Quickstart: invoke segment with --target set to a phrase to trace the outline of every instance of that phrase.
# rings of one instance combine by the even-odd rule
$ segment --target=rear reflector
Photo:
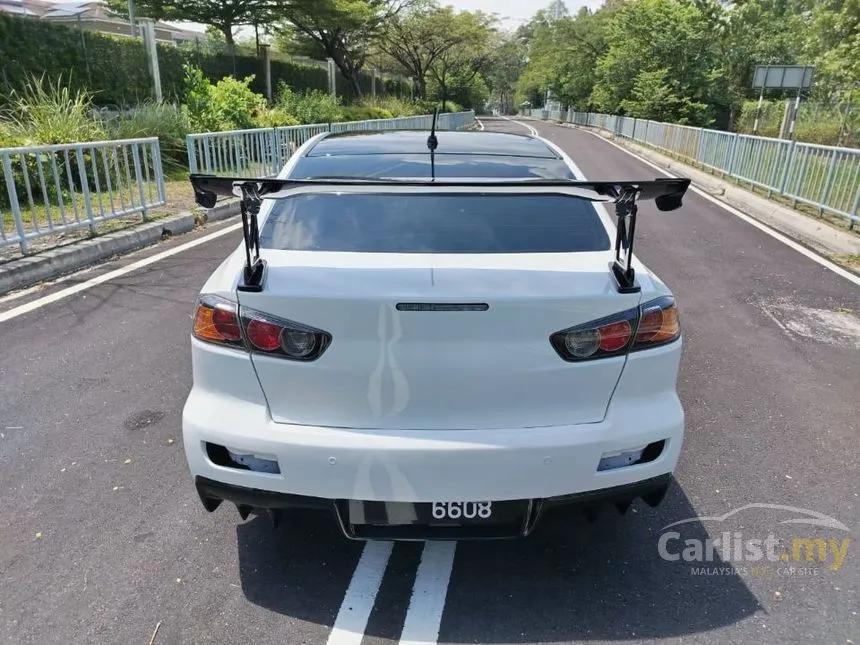
[[[665,445],[665,440],[660,441],[637,447],[632,447],[624,450],[604,453],[601,457],[597,470],[599,471],[612,470],[638,464],[647,463],[653,461],[659,457],[662,452]]]

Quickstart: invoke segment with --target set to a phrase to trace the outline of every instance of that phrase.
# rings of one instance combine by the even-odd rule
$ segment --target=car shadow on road
[[[524,543],[461,543],[458,548],[441,628],[440,642],[527,643],[672,638],[701,633],[741,621],[762,608],[741,577],[724,572],[733,565],[719,559],[719,549],[711,562],[664,561],[657,547],[663,526],[698,515],[678,483],[673,484],[660,507],[653,509],[638,500],[622,517],[614,507],[606,508],[592,525],[580,515],[559,509]],[[682,539],[668,544],[670,554],[681,554],[686,540],[705,540],[708,535],[703,525],[697,521],[676,528]],[[710,574],[693,573],[693,566],[709,568]]]
[[[346,540],[339,531],[331,515],[325,512],[299,509],[285,512],[280,528],[274,529],[266,516],[253,516],[243,523],[237,525],[237,543],[242,591],[250,602],[275,612],[322,625],[332,625],[363,547],[361,543]]]
[[[698,515],[681,488],[674,483],[661,506],[655,510],[637,501],[623,517],[611,506],[592,525],[579,514],[559,511],[545,517],[538,530],[525,540],[509,541],[459,542],[438,641],[450,643],[530,643],[679,637],[708,631],[738,622],[762,609],[740,576],[712,573],[733,566],[717,557],[709,562],[665,561],[658,551],[658,541],[664,525]],[[287,519],[292,523],[274,532],[265,518],[250,519],[237,527],[242,588],[248,601],[289,617],[331,626],[364,545],[344,539],[331,516],[325,513],[296,512]],[[681,553],[683,540],[708,538],[704,525],[694,521],[679,528],[683,539],[672,544],[672,553]],[[402,590],[411,589],[414,567],[388,571],[385,584],[397,584]],[[391,637],[391,619],[370,620],[366,636]],[[693,573],[692,566],[708,567],[710,574]],[[410,578],[399,583],[391,576]],[[398,544],[395,549],[415,547]],[[408,596],[397,607],[408,604]]]

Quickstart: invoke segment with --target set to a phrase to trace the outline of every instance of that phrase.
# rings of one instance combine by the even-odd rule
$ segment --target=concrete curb
[[[13,291],[29,287],[44,281],[54,279],[94,265],[109,259],[156,244],[164,239],[190,232],[199,224],[227,219],[239,213],[238,200],[230,200],[200,215],[188,211],[154,222],[144,223],[132,229],[110,233],[63,247],[19,258],[0,266],[0,295]]]
[[[240,213],[240,207],[239,198],[231,199],[217,205],[211,209],[205,210],[200,217],[201,223],[205,223],[224,220],[237,215]]]
[[[601,129],[562,123],[563,126],[591,131],[629,150],[672,173],[690,178],[695,186],[716,199],[739,210],[754,219],[822,254],[860,255],[860,237],[770,200],[733,183],[635,142],[616,137],[610,132]]]

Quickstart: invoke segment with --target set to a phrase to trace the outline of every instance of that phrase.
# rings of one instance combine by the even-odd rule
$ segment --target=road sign
[[[755,69],[752,85],[753,88],[772,89],[808,89],[812,86],[813,66],[805,66],[763,65],[758,65]]]

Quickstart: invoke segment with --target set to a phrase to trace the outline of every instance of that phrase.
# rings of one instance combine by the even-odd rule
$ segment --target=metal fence
[[[94,235],[96,223],[140,213],[145,220],[148,210],[165,204],[165,186],[158,138],[148,138],[11,148],[0,148],[0,247],[17,243],[23,253],[27,253],[29,240],[87,226]]]
[[[275,176],[280,172],[294,151],[312,137],[324,132],[349,132],[406,129],[430,130],[433,115],[416,116],[360,121],[205,133],[189,134],[186,139],[190,171],[194,173],[225,175]],[[438,114],[437,130],[461,130],[474,122],[474,111]]]
[[[791,200],[793,207],[800,203],[817,208],[820,213],[825,212],[845,218],[850,229],[860,221],[860,150],[734,133],[606,114],[541,110],[533,109],[526,112],[530,116],[609,130],[619,137],[630,139],[670,153],[745,184],[765,190],[768,197],[775,195]]]

